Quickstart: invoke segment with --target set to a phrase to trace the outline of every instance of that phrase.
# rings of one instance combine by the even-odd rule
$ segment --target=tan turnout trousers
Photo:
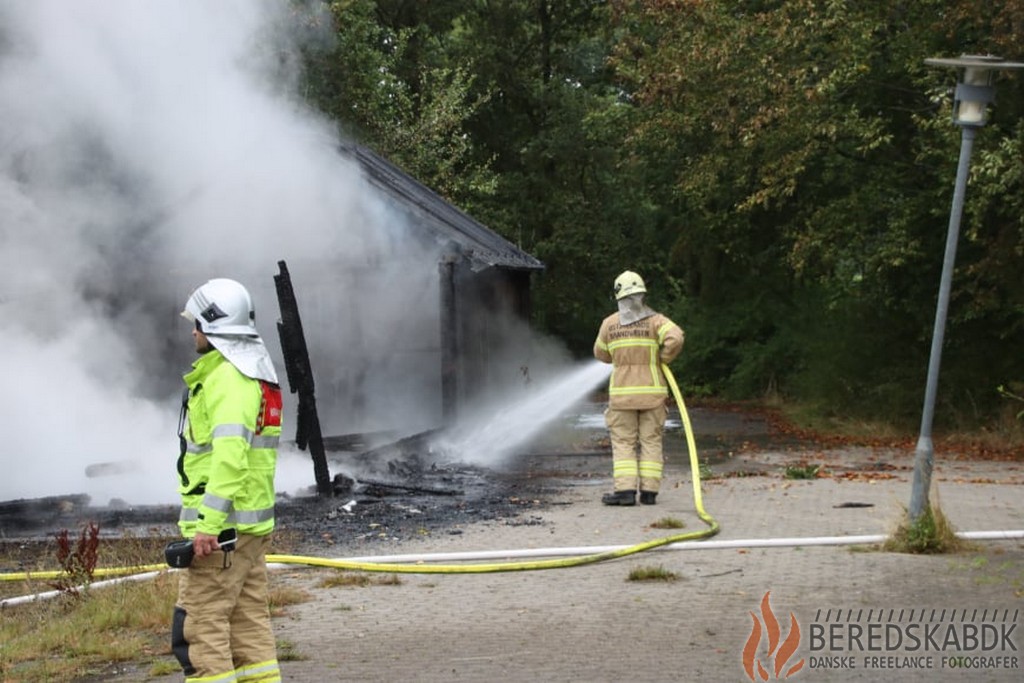
[[[667,406],[663,403],[656,407],[644,410],[607,409],[604,417],[609,428],[613,459],[614,491],[636,491],[639,484],[640,491],[659,492],[663,471],[663,454],[662,437],[667,414]],[[638,440],[640,448],[638,454],[636,446]]]
[[[204,558],[195,558],[190,568],[179,573],[179,590],[172,628],[172,649],[185,673],[185,682],[205,682],[273,683],[281,681],[267,599],[268,588],[265,556],[270,544],[270,536],[239,535],[235,550],[229,553],[218,551]]]

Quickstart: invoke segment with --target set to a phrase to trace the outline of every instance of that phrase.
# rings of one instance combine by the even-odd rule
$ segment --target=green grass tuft
[[[918,554],[937,554],[958,552],[968,549],[971,545],[957,536],[954,528],[940,508],[933,503],[915,520],[910,520],[909,515],[905,509],[904,519],[889,538],[881,545],[884,551]]]
[[[655,567],[637,567],[631,570],[627,580],[632,581],[653,581],[674,582],[680,578],[676,573],[665,569],[661,566]]]
[[[650,526],[655,529],[678,529],[685,528],[685,523],[679,519],[671,517],[664,517],[652,523]]]

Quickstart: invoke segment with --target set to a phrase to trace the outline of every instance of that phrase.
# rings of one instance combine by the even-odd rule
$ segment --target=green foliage
[[[795,464],[791,465],[787,465],[784,472],[784,478],[791,480],[804,480],[816,478],[820,469],[820,465],[814,464]]]
[[[883,544],[883,550],[891,552],[899,552],[919,554],[934,554],[956,552],[964,549],[968,545],[957,536],[954,528],[938,506],[933,505],[926,508],[916,520],[905,519],[896,530]]]
[[[472,211],[476,198],[493,194],[498,179],[488,168],[490,160],[486,154],[475,160],[472,138],[464,132],[465,121],[488,99],[487,93],[472,93],[473,76],[468,64],[448,59],[441,49],[440,37],[433,34],[429,23],[437,12],[435,5],[412,8],[412,15],[389,11],[388,3],[378,3],[367,0],[339,0],[328,4],[335,30],[332,44],[311,46],[306,53],[306,99],[340,122],[347,132],[384,155],[447,198]],[[380,21],[382,16],[390,16],[396,23],[389,25]],[[416,15],[417,8],[423,10],[423,18]]]
[[[1015,392],[1003,385],[1001,385],[996,389],[1000,395],[1015,402],[1024,403],[1024,396],[1021,395]],[[1018,420],[1024,419],[1024,409],[1015,414],[1015,418]]]
[[[608,290],[615,275],[627,268],[642,272],[650,287],[650,303],[686,329],[686,346],[676,365],[686,391],[732,398],[789,398],[854,417],[911,425],[919,413],[958,154],[959,132],[948,117],[953,73],[924,66],[925,57],[988,52],[1018,58],[1023,0],[921,0],[913,3],[767,2],[616,0],[610,3],[511,0],[500,3],[339,0],[328,4],[336,25],[334,46],[307,54],[306,89],[311,102],[493,229],[542,259],[548,268],[535,281],[535,323],[587,356],[600,320],[615,309]],[[993,386],[1024,376],[1024,280],[1018,276],[1024,251],[1024,91],[1021,77],[1001,79],[991,122],[977,136],[945,338],[937,421],[982,423],[1001,407]]]

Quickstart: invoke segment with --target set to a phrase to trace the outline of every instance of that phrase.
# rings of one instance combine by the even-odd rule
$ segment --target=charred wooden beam
[[[357,480],[340,473],[335,475],[333,485],[335,492],[339,495],[348,495],[354,492],[359,492],[376,497],[381,497],[403,493],[443,496],[459,496],[464,494],[463,489],[453,488],[440,488],[418,484],[362,478]]]
[[[463,491],[459,489],[443,489],[407,484],[402,484],[372,480],[360,480],[359,484],[365,487],[366,494],[382,497],[392,492],[432,495],[439,496],[456,496],[463,495]]]
[[[280,273],[274,277],[281,315],[281,319],[277,324],[290,391],[298,394],[296,445],[303,450],[308,449],[312,458],[318,495],[330,496],[333,492],[316,405],[314,379],[297,303],[287,267],[285,261],[278,261]]]

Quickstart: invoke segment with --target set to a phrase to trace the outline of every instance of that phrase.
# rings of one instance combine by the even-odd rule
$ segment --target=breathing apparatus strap
[[[180,452],[180,456],[183,457],[187,451],[187,441],[184,435],[184,427],[186,422],[188,410],[188,403],[190,392],[187,386],[183,391],[182,396],[178,427],[177,433],[179,438]]]
[[[182,486],[188,486],[190,481],[185,472],[184,461],[187,450],[187,441],[184,435],[184,431],[187,417],[190,392],[188,386],[183,390],[182,397],[182,401],[179,415],[178,434],[180,451],[176,466]]]

